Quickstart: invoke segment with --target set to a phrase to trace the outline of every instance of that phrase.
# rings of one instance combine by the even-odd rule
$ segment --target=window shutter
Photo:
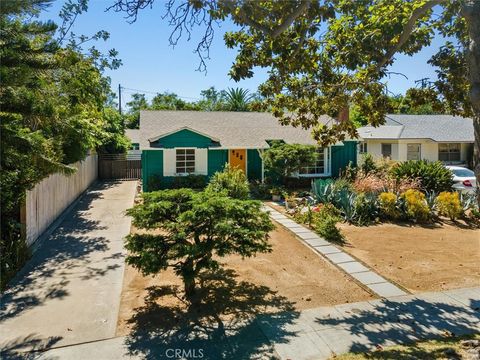
[[[175,149],[163,149],[163,176],[175,176],[176,170],[176,154]]]
[[[195,173],[197,174],[204,175],[208,175],[208,149],[195,149]]]

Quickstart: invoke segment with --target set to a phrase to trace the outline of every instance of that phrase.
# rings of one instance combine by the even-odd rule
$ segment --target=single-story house
[[[134,147],[142,152],[142,175],[144,191],[149,191],[149,179],[153,176],[159,178],[167,185],[174,177],[195,174],[210,176],[223,169],[226,163],[242,169],[250,180],[264,181],[265,174],[262,153],[270,147],[269,143],[274,140],[280,140],[286,143],[295,143],[316,145],[309,130],[280,125],[277,119],[268,113],[252,112],[209,112],[187,111],[140,111],[140,129],[126,131]],[[340,142],[332,146],[318,149],[318,161],[314,164],[306,164],[305,169],[299,173],[297,177],[336,177],[351,161],[355,166],[357,155],[357,139]],[[327,125],[335,120],[325,115],[320,121]]]
[[[448,115],[386,115],[385,124],[377,127],[365,126],[358,129],[360,139],[359,146],[359,154],[368,153],[377,159],[382,158],[389,158],[395,161],[418,160],[423,159],[431,161],[440,161],[450,164],[469,164],[473,153],[474,133],[472,119]]]

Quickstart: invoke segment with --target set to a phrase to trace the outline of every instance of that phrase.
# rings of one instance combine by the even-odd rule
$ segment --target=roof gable
[[[183,127],[176,130],[171,131],[148,139],[152,147],[168,148],[183,147],[189,147],[206,148],[214,146],[219,146],[219,141],[217,138],[213,137],[191,128],[187,127]]]

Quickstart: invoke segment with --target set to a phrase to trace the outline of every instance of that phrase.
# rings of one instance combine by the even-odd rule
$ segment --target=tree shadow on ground
[[[267,287],[236,280],[237,274],[232,270],[218,270],[213,273],[202,273],[199,283],[199,296],[202,300],[199,304],[193,305],[186,302],[181,298],[183,291],[175,286],[157,286],[148,288],[148,294],[145,299],[145,305],[137,309],[135,315],[129,320],[132,330],[125,340],[130,354],[148,359],[170,359],[176,350],[186,358],[201,354],[203,359],[260,359],[277,357],[272,345],[260,328],[258,318],[261,317],[263,321],[269,320],[276,325],[274,342],[285,342],[287,336],[296,335],[291,331],[282,330],[282,326],[291,322],[298,317],[299,313],[295,311],[292,303]],[[173,297],[176,301],[167,301]]]
[[[63,338],[59,337],[42,338],[37,336],[33,334],[31,334],[24,337],[18,338],[2,343],[0,351],[0,355],[1,359],[10,360],[28,360],[37,358],[40,352],[47,350],[53,346]],[[28,348],[28,352],[23,351]]]
[[[116,269],[118,265],[109,263],[116,257],[107,258],[99,263],[93,264],[90,255],[94,252],[103,252],[109,249],[109,240],[102,236],[100,231],[106,228],[98,221],[89,219],[89,211],[95,201],[103,197],[103,191],[115,185],[115,183],[97,183],[84,196],[74,209],[72,215],[66,218],[53,233],[38,244],[32,257],[11,281],[2,296],[0,308],[1,312],[0,323],[34,307],[42,305],[46,300],[54,298],[63,298],[69,295],[67,288],[69,275],[77,272],[82,274],[82,279],[86,280],[103,276],[108,272]]]
[[[393,299],[387,299],[371,301],[371,306],[361,306],[355,310],[355,304],[350,305],[351,309],[345,314],[324,318],[316,318],[316,322],[325,328],[334,327],[348,334],[345,351],[360,352],[375,349],[377,345],[386,346],[397,344],[408,344],[423,340],[479,333],[480,316],[478,300],[470,299],[469,306],[464,306],[456,301],[435,300],[435,293],[431,299],[415,298],[411,300]],[[396,350],[392,350],[384,359],[398,359],[393,356]],[[409,357],[397,357],[402,360]]]

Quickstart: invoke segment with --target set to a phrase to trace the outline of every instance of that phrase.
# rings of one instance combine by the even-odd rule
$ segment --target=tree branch
[[[288,15],[282,23],[273,29],[270,29],[266,26],[259,23],[252,19],[246,14],[242,11],[239,12],[238,15],[241,19],[246,24],[266,34],[273,38],[277,37],[283,32],[301,15],[308,9],[311,3],[311,0],[306,0],[301,2],[301,3],[293,12]],[[236,0],[225,0],[223,3],[228,9],[233,16],[235,14],[236,6]]]
[[[406,42],[410,36],[414,29],[415,24],[419,18],[423,16],[427,11],[431,10],[434,6],[438,5],[445,0],[430,0],[420,7],[415,9],[412,13],[411,17],[405,25],[398,41],[398,42],[391,47],[377,64],[375,68],[378,71],[389,62],[392,58],[400,49]]]

